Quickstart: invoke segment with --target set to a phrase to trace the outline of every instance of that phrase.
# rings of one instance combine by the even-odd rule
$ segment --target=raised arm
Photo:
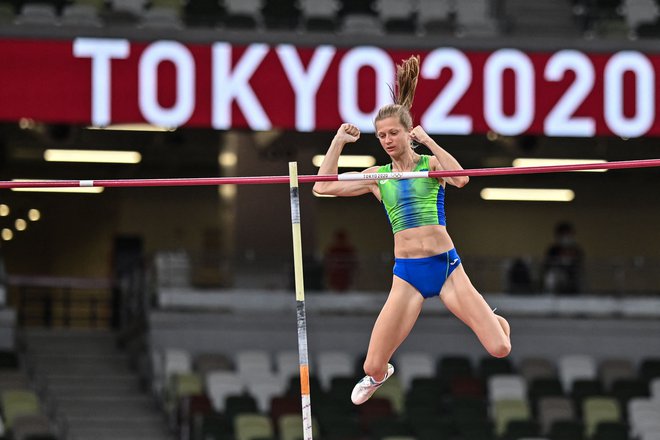
[[[319,170],[317,175],[327,175],[338,174],[338,161],[344,147],[348,143],[352,143],[358,140],[360,136],[360,130],[354,125],[345,123],[341,125],[332,141]],[[313,188],[314,192],[321,195],[350,196],[355,196],[364,194],[373,191],[376,186],[375,181],[348,181],[338,182],[316,182]],[[374,172],[378,167],[372,167],[362,172]]]
[[[424,130],[421,126],[417,126],[412,130],[411,135],[412,139],[428,147],[438,162],[438,169],[448,171],[461,170],[463,169],[457,160],[450,154],[436,143]],[[448,183],[459,188],[465,186],[469,181],[469,176],[458,176],[456,177],[447,177],[443,179]]]

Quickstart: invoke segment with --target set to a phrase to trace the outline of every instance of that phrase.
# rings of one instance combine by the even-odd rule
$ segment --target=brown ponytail
[[[396,69],[397,83],[396,93],[394,97],[394,102],[410,110],[413,102],[419,74],[420,58],[417,54],[403,61],[402,65],[397,65]]]
[[[408,129],[412,128],[413,122],[410,111],[413,102],[418,80],[420,64],[420,57],[416,55],[403,60],[402,64],[396,66],[396,88],[392,90],[392,96],[394,103],[385,106],[380,109],[375,119],[374,123],[387,118],[394,116],[398,118],[402,125]]]

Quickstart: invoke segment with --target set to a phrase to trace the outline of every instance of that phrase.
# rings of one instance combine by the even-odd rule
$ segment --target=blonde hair
[[[380,109],[374,120],[374,124],[379,121],[391,117],[397,117],[401,124],[408,129],[412,128],[413,124],[413,120],[410,111],[413,102],[419,74],[420,57],[416,55],[402,61],[402,64],[396,66],[396,87],[391,90],[394,103],[386,105]]]

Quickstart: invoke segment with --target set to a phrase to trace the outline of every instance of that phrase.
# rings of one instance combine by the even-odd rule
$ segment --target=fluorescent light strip
[[[98,130],[121,131],[132,131],[155,132],[160,132],[175,131],[175,128],[162,127],[149,124],[145,123],[135,123],[131,124],[114,124],[106,126],[89,126],[85,128],[92,130]]]
[[[34,187],[28,188],[11,188],[11,191],[20,192],[38,192],[61,193],[80,193],[95,194],[102,193],[106,188],[102,187],[44,187],[40,188]],[[21,182],[26,182],[37,181],[34,179],[12,179],[12,181]]]
[[[374,156],[368,155],[343,155],[339,157],[338,163],[338,167],[343,168],[366,168],[376,165],[376,160]],[[320,167],[326,155],[315,155],[312,160],[314,166]]]
[[[136,164],[141,162],[141,153],[134,151],[100,150],[85,150],[63,149],[47,149],[44,153],[44,159],[49,162],[69,162],[92,163],[109,163]]]
[[[480,191],[481,198],[485,200],[510,201],[532,201],[571,202],[575,197],[575,192],[569,189],[542,189],[520,188],[485,188]]]
[[[590,164],[605,163],[605,160],[595,159],[560,159],[538,158],[516,158],[513,162],[513,167],[524,167],[547,166],[561,165],[582,164]],[[604,172],[609,170],[603,169],[601,170],[581,170],[577,172]]]

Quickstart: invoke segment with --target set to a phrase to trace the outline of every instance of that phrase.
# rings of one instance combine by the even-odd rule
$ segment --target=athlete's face
[[[402,154],[406,148],[410,148],[410,135],[408,131],[401,123],[398,118],[393,116],[377,121],[375,125],[376,129],[376,135],[387,154],[391,156],[396,156]]]

